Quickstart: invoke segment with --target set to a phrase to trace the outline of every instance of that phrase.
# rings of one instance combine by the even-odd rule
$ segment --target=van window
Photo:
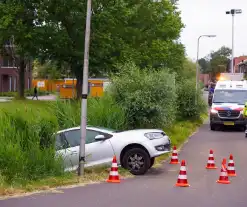
[[[213,99],[213,103],[235,103],[239,104],[244,105],[247,100],[247,90],[227,90],[223,89],[225,90],[215,90]]]

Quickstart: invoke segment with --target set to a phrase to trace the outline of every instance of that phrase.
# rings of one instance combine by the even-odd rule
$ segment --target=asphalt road
[[[187,188],[175,187],[174,185],[177,179],[180,165],[172,166],[166,162],[161,169],[154,169],[144,176],[126,180],[124,180],[119,184],[110,184],[106,183],[89,185],[85,187],[80,187],[63,190],[63,193],[56,193],[33,195],[28,197],[14,198],[7,200],[0,200],[0,207],[67,207],[71,206],[76,207],[135,207],[151,207],[149,206],[157,207],[172,206],[176,207],[181,206],[187,207],[191,206],[210,207],[233,207],[231,206],[243,207],[247,207],[247,198],[246,194],[247,186],[247,140],[244,136],[244,132],[217,131],[215,132],[210,131],[207,123],[200,128],[198,132],[191,137],[188,143],[184,146],[179,155],[179,159],[185,159],[187,163],[187,169],[188,181],[191,186]],[[216,163],[219,168],[223,158],[228,158],[230,153],[233,153],[237,173],[237,177],[231,179],[231,184],[227,185],[215,183],[219,176],[220,169],[208,171],[205,168],[210,148],[214,150]]]

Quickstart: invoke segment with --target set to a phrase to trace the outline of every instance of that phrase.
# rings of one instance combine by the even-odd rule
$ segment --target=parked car
[[[152,167],[156,157],[170,152],[171,148],[171,141],[164,131],[156,129],[141,129],[125,131],[120,131],[104,128],[87,126],[86,144],[85,149],[86,153],[85,160],[85,167],[90,167],[100,165],[111,165],[113,156],[116,155],[118,164],[127,169],[134,175],[141,175],[146,173],[148,169]],[[76,127],[67,129],[57,132],[56,143],[57,154],[62,156],[64,160],[64,166],[66,171],[73,171],[78,169],[79,157],[80,135],[80,127]]]

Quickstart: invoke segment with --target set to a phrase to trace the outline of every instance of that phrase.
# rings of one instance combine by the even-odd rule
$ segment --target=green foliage
[[[46,61],[46,62],[42,64],[36,59],[33,63],[33,71],[32,69],[33,74],[33,78],[44,79],[57,79],[64,78],[65,76],[65,71],[63,70],[64,68],[58,66],[58,64],[54,61]]]
[[[205,112],[206,108],[206,106],[205,102],[202,98],[202,93],[200,87],[196,93],[195,84],[195,79],[189,79],[185,80],[182,80],[178,85],[177,89],[178,99],[177,103],[178,105],[178,111],[177,116],[183,119],[194,118],[199,118],[202,112]]]
[[[187,58],[188,59],[185,59],[181,65],[182,65],[182,66],[177,74],[177,79],[178,81],[186,79],[191,79],[196,77],[196,63],[191,60]]]
[[[129,60],[134,61],[137,65],[142,67],[151,66],[156,68],[163,67],[171,68],[175,71],[179,69],[178,65],[183,62],[184,56],[184,46],[176,40],[179,38],[181,30],[184,26],[181,21],[180,13],[175,6],[170,1],[164,0],[155,3],[149,0],[137,1],[112,1],[94,0],[93,5],[92,31],[90,47],[90,76],[105,76],[110,72],[118,70],[116,63],[123,63]],[[46,22],[50,22],[41,27],[44,31],[42,36],[49,36],[49,38],[40,38],[39,43],[41,50],[41,57],[52,59],[68,63],[77,80],[81,80],[82,74],[82,59],[84,51],[84,39],[85,25],[86,1],[73,0],[68,2],[61,0],[54,1],[46,0],[39,5],[39,16]],[[77,91],[79,96],[81,87],[77,86]]]
[[[44,102],[40,103],[29,101],[16,101],[9,103],[2,103],[0,106],[0,142],[2,143],[0,146],[0,175],[4,177],[5,182],[10,183],[21,183],[30,180],[35,180],[50,176],[62,175],[63,173],[62,161],[60,157],[55,156],[55,144],[54,133],[58,130],[78,126],[80,123],[80,103],[71,101],[60,101],[48,103]],[[121,130],[122,129],[126,129],[126,122],[125,113],[120,106],[117,105],[111,97],[107,96],[99,99],[91,98],[90,97],[88,105],[88,122],[90,125],[107,127]]]
[[[223,46],[216,51],[211,52],[207,57],[203,58],[202,58],[198,61],[201,68],[202,73],[212,73],[213,77],[214,76],[218,73],[222,72],[226,72],[228,65],[230,61],[231,52],[232,52],[230,48]]]
[[[5,177],[7,183],[19,182],[24,182],[28,180],[35,180],[45,176],[54,175],[61,175],[63,171],[60,159],[54,159],[54,139],[53,132],[57,130],[57,124],[55,119],[49,116],[48,112],[43,111],[30,109],[26,107],[20,108],[17,106],[15,110],[8,108],[2,109],[0,120],[0,142],[2,143],[0,147],[0,174]]]
[[[120,106],[118,106],[112,97],[108,95],[106,95],[101,98],[88,98],[88,112],[87,121],[89,125],[105,127],[120,130],[127,128],[127,124],[125,112]],[[81,111],[81,107],[80,102],[76,101],[55,101],[57,102],[50,103],[52,111],[56,117],[60,129],[68,128],[80,125]]]
[[[132,63],[130,63],[120,66],[120,73],[112,78],[112,85],[110,89],[111,94],[116,100],[118,104],[122,106],[125,110],[127,115],[128,123],[129,127],[133,128],[146,127],[162,127],[170,124],[174,121],[176,112],[176,107],[174,107],[176,104],[175,81],[175,76],[164,71],[152,71],[149,69],[142,70]]]

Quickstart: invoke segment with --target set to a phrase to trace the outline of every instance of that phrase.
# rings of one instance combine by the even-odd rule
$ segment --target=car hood
[[[212,104],[212,109],[214,109],[218,111],[223,110],[229,110],[242,111],[244,109],[244,105],[233,103],[223,103],[221,104]]]
[[[134,130],[122,131],[115,133],[119,135],[122,134],[120,135],[125,134],[142,134],[154,132],[163,132],[163,130],[157,129],[138,129]]]

